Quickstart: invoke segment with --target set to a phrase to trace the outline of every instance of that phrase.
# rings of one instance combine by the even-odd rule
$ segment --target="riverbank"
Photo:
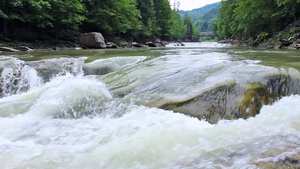
[[[88,49],[92,49],[92,48],[85,45],[80,44],[77,40],[73,41],[59,40],[47,40],[41,41],[43,40],[27,41],[20,41],[8,39],[3,39],[5,40],[0,40],[0,53],[3,52],[17,52],[38,51],[45,51],[66,50],[73,50]],[[156,38],[156,40],[144,42],[134,42],[118,41],[114,42],[108,41],[110,42],[105,42],[105,47],[103,48],[126,48],[137,47],[135,48],[144,47],[163,47],[170,42],[162,41]],[[179,46],[183,44],[178,42]]]
[[[256,39],[250,38],[247,40],[240,37],[234,37],[227,39],[218,41],[220,42],[218,43],[230,43],[235,46],[250,46],[266,48],[279,49],[292,49],[299,50],[300,48],[300,19],[287,26],[286,28],[279,32],[276,32],[272,34],[266,32],[262,32],[258,35]]]
[[[42,51],[61,50],[67,50],[82,49],[82,45],[79,44],[79,43],[71,41],[67,41],[59,40],[58,41],[52,40],[48,40],[42,41],[38,40],[34,41],[20,41],[14,40],[6,39],[0,41],[0,52],[16,52],[35,51]]]

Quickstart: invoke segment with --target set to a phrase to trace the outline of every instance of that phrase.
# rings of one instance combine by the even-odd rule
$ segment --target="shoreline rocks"
[[[72,38],[72,40],[52,40],[54,39],[49,40],[39,41],[39,40],[28,42],[20,42],[12,40],[9,41],[5,40],[0,41],[0,52],[20,52],[41,51],[64,50],[70,50],[91,49],[106,49],[129,48],[131,47],[136,48],[159,47],[165,47],[167,43],[160,40],[160,39],[156,38],[151,41],[136,42],[116,41],[117,42],[111,41],[105,42],[105,39],[100,32],[91,32],[89,33],[85,33],[81,34],[78,38]]]
[[[20,52],[20,50],[14,49],[15,48],[5,47],[0,47],[0,51],[5,52]]]

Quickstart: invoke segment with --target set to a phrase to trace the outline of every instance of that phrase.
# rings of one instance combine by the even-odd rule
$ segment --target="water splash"
[[[13,59],[13,62],[5,66],[5,67],[2,71],[0,79],[0,85],[2,89],[2,97],[10,96],[15,94],[19,94],[33,89],[42,85],[43,84],[42,80],[38,75],[37,71],[29,66],[25,65],[25,62],[19,60]]]
[[[141,106],[129,106],[126,114],[118,118],[95,116],[91,118],[84,117],[77,119],[61,119],[45,117],[41,118],[35,118],[29,114],[20,115],[10,119],[0,118],[0,136],[5,139],[0,140],[0,147],[5,150],[0,153],[0,161],[3,167],[28,168],[35,168],[39,167],[46,168],[118,168],[212,168],[241,168],[249,166],[257,161],[268,160],[268,158],[286,153],[298,153],[294,150],[299,150],[300,140],[297,136],[300,132],[297,118],[300,111],[300,96],[293,96],[282,99],[273,106],[265,106],[262,111],[257,117],[246,120],[222,121],[215,125],[179,114],[154,108],[149,108]]]

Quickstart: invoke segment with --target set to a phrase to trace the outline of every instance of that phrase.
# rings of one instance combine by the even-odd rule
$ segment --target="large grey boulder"
[[[101,33],[97,32],[91,32],[89,33],[85,33],[80,35],[78,39],[80,44],[85,46],[89,48],[106,48],[105,40]]]

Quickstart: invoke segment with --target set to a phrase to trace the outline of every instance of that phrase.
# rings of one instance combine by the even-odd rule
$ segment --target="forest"
[[[0,0],[0,38],[9,38],[21,40],[46,40],[50,38],[59,39],[71,39],[84,32],[101,32],[106,39],[116,40],[120,39],[127,40],[134,40],[149,39],[155,37],[165,40],[185,40],[189,41],[199,39],[199,31],[191,21],[191,17],[187,16],[183,19],[179,15],[177,10],[172,10],[168,0],[25,0]]]
[[[220,2],[215,3],[211,4],[210,4],[200,8],[195,9],[190,11],[186,11],[180,10],[179,13],[183,19],[185,15],[188,15],[192,17],[192,21],[193,23],[200,32],[209,32],[213,31],[211,29],[213,23],[216,22],[217,19],[219,14],[219,9],[221,5]]]
[[[270,39],[273,35],[283,36],[277,32],[279,32],[285,29],[289,24],[293,23],[299,19],[300,15],[300,0],[235,0],[229,0],[221,2],[220,14],[217,20],[213,25],[213,30],[217,35],[218,39],[224,39],[238,37],[243,39],[250,44],[258,43],[265,39]],[[295,28],[289,31],[295,30],[300,28]]]

